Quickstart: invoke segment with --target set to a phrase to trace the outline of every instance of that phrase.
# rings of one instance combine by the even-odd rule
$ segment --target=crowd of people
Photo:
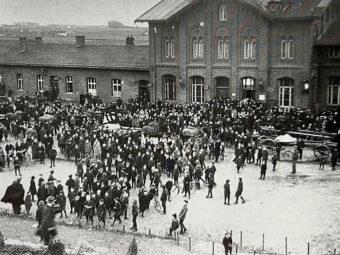
[[[0,131],[0,141],[6,143],[4,147],[0,146],[0,169],[13,167],[18,178],[8,188],[2,201],[12,203],[14,213],[20,214],[20,205],[24,205],[28,214],[33,202],[37,202],[38,207],[36,215],[39,226],[39,234],[47,244],[55,232],[54,214],[60,214],[60,217],[68,217],[66,208],[80,220],[84,217],[88,226],[93,227],[95,216],[99,225],[106,227],[108,217],[113,218],[112,225],[126,219],[131,209],[133,231],[137,231],[137,216],[143,217],[150,206],[150,202],[160,200],[162,213],[167,214],[167,204],[171,202],[174,187],[185,196],[184,206],[178,214],[173,214],[173,218],[169,231],[170,235],[179,228],[181,233],[187,232],[184,222],[188,209],[188,204],[193,189],[200,189],[202,184],[208,187],[207,198],[212,198],[215,185],[215,163],[224,160],[226,148],[234,148],[235,154],[233,158],[238,173],[245,164],[259,164],[261,171],[261,180],[265,179],[269,154],[267,149],[256,142],[262,126],[273,127],[283,134],[287,131],[301,129],[315,131],[337,132],[340,122],[339,113],[329,111],[314,113],[309,110],[290,108],[268,107],[262,103],[246,100],[230,100],[214,99],[201,104],[189,103],[182,105],[159,101],[153,104],[131,98],[125,105],[121,103],[111,106],[87,95],[82,95],[80,103],[56,101],[51,103],[41,95],[34,97],[24,97],[16,99],[13,111],[21,113],[11,118],[5,114]],[[50,159],[50,176],[40,175],[37,184],[34,175],[30,181],[30,187],[26,195],[21,182],[21,167],[28,162],[44,165],[46,157]],[[75,162],[75,170],[70,170],[69,179],[63,183],[54,177],[55,161],[58,153]],[[157,122],[159,132],[163,135],[162,139],[155,139],[137,129]],[[104,112],[112,108],[112,122],[132,129],[112,130],[104,124]],[[241,177],[235,195],[235,205],[241,197],[242,203],[246,202],[242,195],[243,183]],[[224,186],[224,204],[230,205],[230,187],[228,179]],[[293,156],[293,174],[294,164],[302,154],[303,144],[299,143]],[[200,137],[184,135],[183,129],[200,129]],[[274,172],[280,153],[274,154],[271,158]],[[138,199],[131,200],[131,189],[138,189]],[[336,152],[333,156],[336,164],[338,156]]]

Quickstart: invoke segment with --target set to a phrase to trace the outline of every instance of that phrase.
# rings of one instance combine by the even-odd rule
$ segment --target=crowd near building
[[[53,91],[54,95],[67,99],[78,99],[80,93],[89,93],[109,102],[121,97],[124,101],[131,97],[143,97],[146,101],[169,100],[181,104],[185,102],[201,102],[215,97],[230,98],[249,98],[285,107],[310,107],[315,105],[319,107],[340,106],[340,37],[338,29],[340,22],[340,3],[335,0],[175,0],[163,0],[141,16],[135,22],[149,22],[149,46],[135,46],[132,37],[128,37],[125,46],[86,45],[86,37],[78,35],[75,44],[44,43],[44,38],[38,37],[33,41],[23,37],[19,38],[17,43],[0,43],[0,83],[13,96],[32,95],[39,91]]]

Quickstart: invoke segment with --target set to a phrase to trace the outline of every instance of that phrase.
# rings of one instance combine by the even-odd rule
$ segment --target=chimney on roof
[[[130,38],[130,36],[126,37],[126,46],[134,46],[134,36],[133,38],[132,33]]]
[[[20,37],[19,39],[19,43],[20,49],[25,50],[27,49],[27,38],[25,37]]]
[[[76,36],[76,46],[79,47],[86,45],[85,44],[85,36]]]
[[[36,44],[37,43],[42,43],[43,41],[42,37],[35,37]]]

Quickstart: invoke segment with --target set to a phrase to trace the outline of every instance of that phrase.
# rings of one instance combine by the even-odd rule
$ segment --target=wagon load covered
[[[142,129],[144,133],[150,136],[156,136],[160,135],[159,126],[159,124],[154,122],[153,122],[148,125],[143,127]]]
[[[297,143],[297,139],[288,134],[284,134],[286,135],[283,135],[276,137],[275,141],[279,143],[291,144],[295,144]]]
[[[194,137],[199,135],[200,134],[200,130],[199,129],[195,127],[190,126],[188,127],[183,129],[182,134],[183,136],[190,137]]]
[[[40,117],[39,116],[39,121],[45,122],[53,120],[54,116],[52,115],[46,114],[44,115]]]

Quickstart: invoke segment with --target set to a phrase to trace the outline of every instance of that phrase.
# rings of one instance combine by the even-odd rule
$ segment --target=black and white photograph
[[[340,255],[340,42],[340,0],[0,0],[0,255],[330,255]]]

